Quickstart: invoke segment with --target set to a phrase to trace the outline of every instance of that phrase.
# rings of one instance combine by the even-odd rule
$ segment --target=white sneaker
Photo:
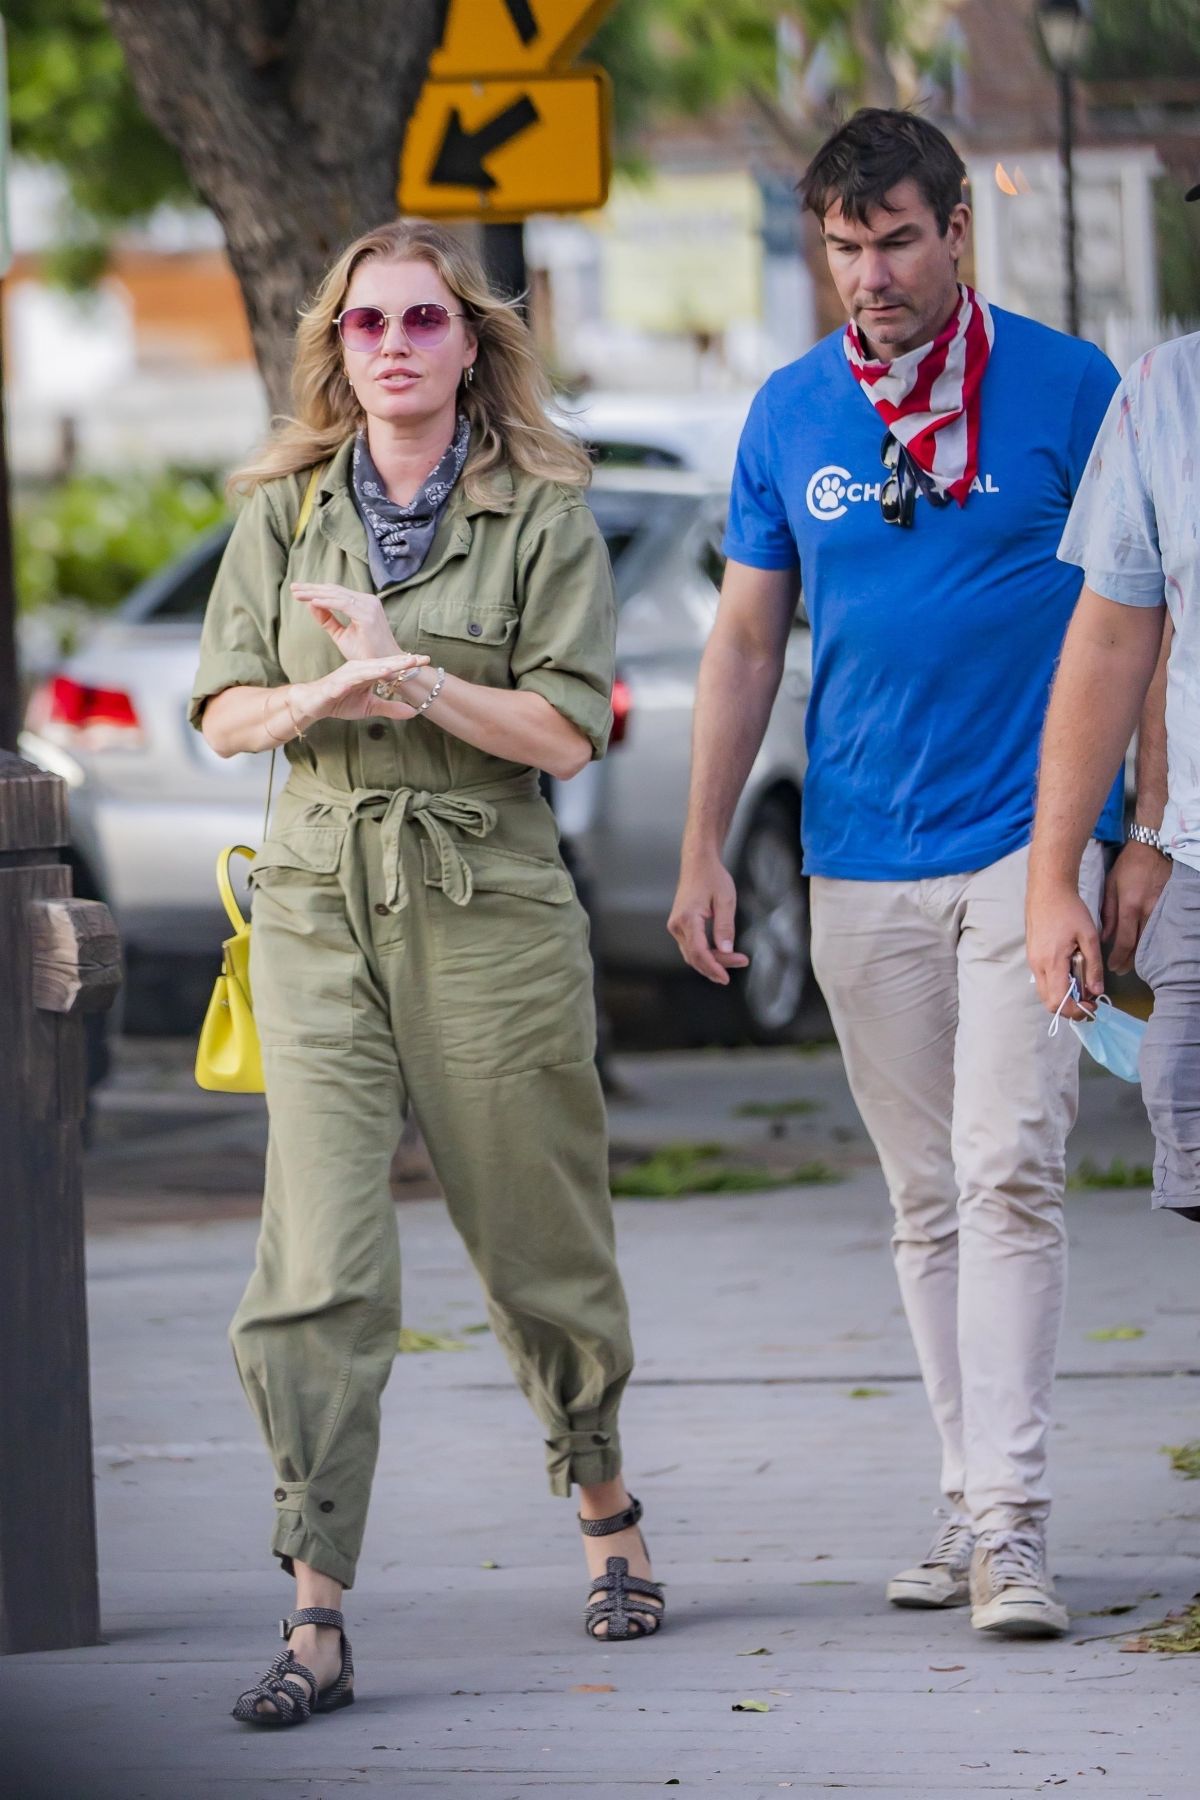
[[[970,1565],[971,1623],[976,1630],[1017,1637],[1051,1637],[1063,1635],[1069,1627],[1069,1614],[1056,1595],[1046,1568],[1044,1530],[1036,1520],[1022,1519],[1010,1527],[979,1534]]]
[[[969,1568],[975,1539],[971,1523],[964,1515],[937,1513],[944,1521],[924,1561],[919,1566],[902,1571],[887,1583],[886,1599],[895,1606],[918,1608],[945,1608],[966,1605],[969,1601]]]

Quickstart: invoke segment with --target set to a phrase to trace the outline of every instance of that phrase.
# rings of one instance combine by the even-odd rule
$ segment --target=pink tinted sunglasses
[[[395,314],[370,306],[357,306],[346,309],[334,319],[342,342],[347,349],[358,351],[374,351],[382,346],[390,319],[398,318],[409,342],[416,347],[433,348],[444,342],[449,332],[451,319],[466,317],[461,313],[452,313],[440,303],[429,302],[412,305]]]

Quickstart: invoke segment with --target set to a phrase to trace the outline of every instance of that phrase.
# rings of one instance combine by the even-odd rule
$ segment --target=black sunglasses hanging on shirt
[[[948,503],[948,496],[940,494],[928,477],[924,475],[907,450],[889,431],[884,436],[881,447],[881,459],[889,474],[881,487],[880,500],[881,512],[885,523],[907,529],[914,526],[916,501],[919,493],[923,493],[932,506],[941,507]]]

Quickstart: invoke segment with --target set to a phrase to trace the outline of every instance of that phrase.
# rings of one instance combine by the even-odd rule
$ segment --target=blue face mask
[[[1100,995],[1092,1014],[1088,1019],[1067,1021],[1085,1048],[1096,1061],[1120,1079],[1136,1084],[1140,1081],[1139,1057],[1146,1026],[1144,1022],[1114,1007],[1108,996]],[[1078,983],[1072,978],[1069,990],[1050,1026],[1050,1036],[1057,1035],[1064,1008],[1071,1000],[1082,1005]]]

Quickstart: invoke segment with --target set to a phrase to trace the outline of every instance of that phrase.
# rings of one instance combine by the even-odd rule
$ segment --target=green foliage
[[[1134,1164],[1129,1166],[1120,1158],[1114,1158],[1106,1168],[1102,1168],[1089,1158],[1084,1158],[1068,1179],[1066,1186],[1071,1190],[1146,1188],[1153,1186],[1153,1169],[1148,1165]]]
[[[123,600],[135,585],[184,550],[199,533],[216,524],[227,512],[215,477],[177,471],[154,475],[132,474],[121,478],[82,475],[20,499],[14,511],[14,540],[17,594],[22,611],[69,600],[107,609]]]
[[[778,1101],[745,1101],[734,1108],[734,1117],[775,1119],[808,1114],[818,1109],[820,1103],[810,1098],[797,1097]]]
[[[904,85],[929,76],[944,77],[948,53],[942,27],[958,0],[675,0],[620,0],[587,48],[587,56],[606,65],[614,81],[618,145],[628,163],[636,160],[635,142],[638,131],[675,116],[699,117],[730,103],[749,102],[792,149],[827,126],[831,112],[866,103],[902,103],[910,97]],[[819,57],[824,85],[832,88],[828,104],[815,97],[807,81]]]
[[[397,1350],[399,1354],[417,1354],[435,1352],[453,1352],[465,1350],[467,1346],[459,1340],[444,1334],[429,1333],[403,1326],[398,1335]],[[496,1566],[484,1563],[483,1567]]]
[[[1200,1440],[1191,1440],[1183,1444],[1163,1446],[1163,1452],[1170,1458],[1172,1469],[1188,1479],[1200,1479]]]
[[[1095,0],[1093,16],[1094,34],[1085,74],[1091,79],[1131,81],[1156,77],[1194,77],[1200,74],[1200,13],[1195,0],[1143,0],[1135,7],[1126,0]]]
[[[760,1191],[795,1185],[831,1184],[840,1180],[839,1172],[817,1161],[783,1174],[755,1165],[724,1162],[725,1148],[717,1143],[680,1143],[667,1144],[644,1160],[614,1175],[610,1184],[614,1196],[640,1198],[676,1198],[690,1194]]]
[[[1175,177],[1165,176],[1155,182],[1155,208],[1159,261],[1160,311],[1166,316],[1187,319],[1200,314],[1200,205],[1183,202],[1184,183]]]
[[[8,0],[3,9],[7,32],[13,153],[58,167],[66,178],[73,216],[65,222],[68,236],[94,241],[115,224],[145,215],[162,201],[189,199],[190,190],[179,159],[139,108],[120,47],[108,26],[101,0]]]

